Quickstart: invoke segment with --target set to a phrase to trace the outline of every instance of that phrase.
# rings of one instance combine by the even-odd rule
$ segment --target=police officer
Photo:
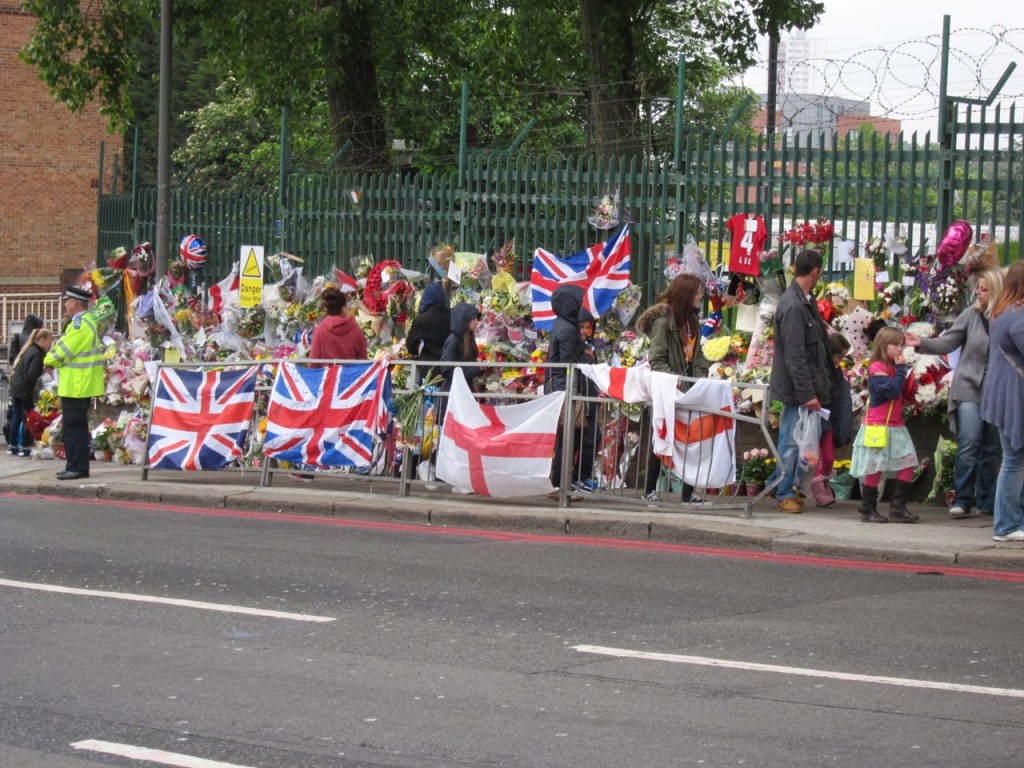
[[[89,477],[91,440],[88,419],[92,398],[103,395],[105,365],[100,331],[97,320],[87,312],[92,297],[90,291],[74,286],[66,288],[64,296],[64,310],[69,319],[61,335],[45,358],[44,364],[54,368],[58,375],[58,393],[61,403],[64,442],[66,450],[66,468],[56,475],[58,480],[75,480]]]

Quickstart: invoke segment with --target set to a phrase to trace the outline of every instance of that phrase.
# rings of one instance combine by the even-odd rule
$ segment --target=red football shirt
[[[732,235],[732,243],[729,264],[729,272],[758,276],[760,272],[760,255],[767,240],[767,233],[763,218],[759,215],[751,216],[744,214],[736,214],[727,221],[727,227]]]

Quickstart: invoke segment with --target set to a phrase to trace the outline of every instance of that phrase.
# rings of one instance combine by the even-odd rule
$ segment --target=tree
[[[471,94],[470,145],[509,145],[532,117],[543,126],[529,135],[526,145],[547,151],[563,148],[638,155],[650,150],[654,102],[674,97],[676,57],[686,57],[688,84],[708,87],[749,61],[755,30],[747,11],[723,0],[528,0],[502,4],[486,0],[377,0],[178,0],[175,23],[176,39],[207,51],[202,70],[222,80],[233,77],[250,91],[255,107],[286,107],[299,122],[327,103],[334,150],[347,149],[344,164],[371,170],[389,165],[389,138],[408,139],[418,147],[414,162],[422,167],[451,165],[458,139],[458,93],[462,80],[470,81]],[[75,110],[97,97],[115,129],[132,123],[140,102],[131,91],[136,65],[143,54],[129,43],[153,35],[159,0],[106,0],[81,12],[78,0],[25,0],[24,7],[40,19],[23,59],[35,65],[55,95]],[[787,0],[793,7],[818,6],[805,0]]]

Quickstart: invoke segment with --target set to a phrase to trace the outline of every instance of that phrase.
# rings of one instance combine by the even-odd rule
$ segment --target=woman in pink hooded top
[[[316,360],[365,360],[367,356],[367,341],[358,323],[351,317],[343,314],[346,304],[346,296],[335,288],[327,288],[321,295],[321,301],[328,315],[314,329],[309,358]]]

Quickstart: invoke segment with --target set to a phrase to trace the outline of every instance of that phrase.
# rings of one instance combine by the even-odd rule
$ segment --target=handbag
[[[891,401],[889,411],[885,423],[880,425],[864,425],[863,444],[865,448],[884,448],[887,444],[888,424],[891,417],[892,410],[895,400]]]

